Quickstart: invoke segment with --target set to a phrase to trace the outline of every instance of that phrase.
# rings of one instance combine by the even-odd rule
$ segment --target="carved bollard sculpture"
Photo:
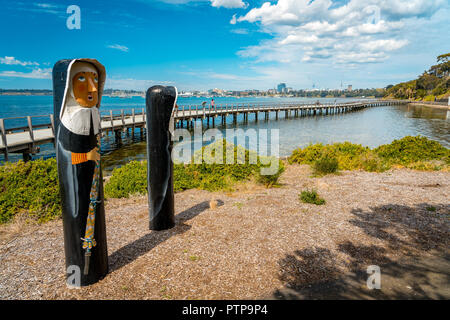
[[[106,275],[108,271],[108,263],[102,174],[101,170],[99,150],[100,142],[100,117],[99,108],[106,76],[105,68],[98,61],[91,59],[58,60],[53,69],[53,88],[57,162],[62,208],[66,270],[78,269],[79,279],[75,279],[74,284],[83,286],[95,283]]]
[[[146,94],[147,134],[148,183],[149,213],[150,220],[149,227],[152,230],[163,230],[171,228],[175,225],[174,208],[173,173],[173,164],[171,156],[173,143],[171,137],[171,133],[173,130],[173,121],[172,117],[173,111],[177,98],[177,89],[174,87],[154,86],[149,88]]]

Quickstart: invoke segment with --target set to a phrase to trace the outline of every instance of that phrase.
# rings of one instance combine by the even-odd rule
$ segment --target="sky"
[[[355,88],[379,88],[413,79],[434,64],[438,55],[450,52],[450,5],[448,0],[280,0],[273,1],[245,0],[77,0],[63,1],[43,0],[18,2],[0,0],[0,89],[52,89],[51,74],[53,65],[60,59],[75,58],[96,58],[107,68],[106,88],[144,90],[155,84],[172,85],[184,91],[213,89],[240,90],[252,89],[267,90],[282,82],[295,89],[338,89],[351,84]],[[79,7],[79,16],[71,8],[71,4]]]

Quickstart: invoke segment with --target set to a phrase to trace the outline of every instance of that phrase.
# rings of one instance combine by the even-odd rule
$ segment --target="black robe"
[[[101,168],[99,174],[99,187],[98,198],[99,202],[96,206],[96,211],[94,235],[97,244],[91,251],[88,275],[83,274],[85,262],[85,251],[82,246],[86,225],[90,200],[90,194],[95,166],[95,162],[90,160],[79,164],[72,165],[72,153],[87,153],[96,147],[97,139],[93,132],[92,117],[91,118],[90,134],[88,136],[75,134],[67,129],[58,119],[64,92],[61,82],[65,83],[67,72],[68,60],[62,60],[55,65],[53,74],[54,82],[54,97],[56,133],[56,152],[62,209],[66,270],[71,266],[78,266],[80,271],[80,285],[85,286],[96,282],[105,276],[108,271],[108,265],[106,233],[103,188]]]

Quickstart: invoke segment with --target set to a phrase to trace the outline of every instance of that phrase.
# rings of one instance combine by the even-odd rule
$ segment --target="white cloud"
[[[336,63],[371,63],[382,62],[389,58],[389,53],[404,47],[410,43],[404,34],[409,27],[421,19],[430,17],[444,5],[445,0],[350,0],[346,4],[338,6],[330,0],[279,0],[275,3],[266,2],[259,7],[252,9],[244,15],[237,18],[237,22],[257,23],[262,31],[273,36],[271,40],[265,40],[255,46],[248,46],[237,53],[242,56],[255,58],[257,62],[273,61],[287,63],[296,61],[310,62],[328,59]]]
[[[107,47],[109,48],[118,50],[124,52],[128,52],[129,50],[129,48],[125,46],[117,44],[113,44],[115,45],[108,45]]]
[[[57,8],[58,6],[52,4],[44,3],[35,3],[35,5],[39,7],[48,9],[49,8]]]
[[[230,9],[235,8],[247,8],[248,4],[247,4],[241,0],[211,0],[211,5],[214,7],[222,7]]]
[[[219,8],[221,7],[230,9],[235,8],[244,9],[246,8],[250,5],[242,0],[157,0],[158,1],[163,2],[168,4],[179,5],[183,5],[191,3],[203,3],[207,2],[211,4],[211,6]],[[152,2],[156,0],[153,0],[139,0],[137,1],[146,2]]]
[[[23,72],[11,71],[4,71],[0,72],[0,77],[12,77],[20,78],[41,79],[51,79],[51,77],[52,69],[50,68],[40,69],[42,68],[37,68],[32,70],[32,71],[27,73]]]
[[[29,11],[43,13],[47,13],[57,15],[65,18],[64,13],[65,15],[67,6],[60,4],[38,3],[33,3],[34,7],[27,4],[26,5],[22,10]]]
[[[230,32],[232,33],[244,35],[248,34],[250,32],[246,29],[239,28],[241,29],[232,29]]]
[[[231,21],[230,19],[230,24],[235,25],[237,22],[236,14],[235,13],[232,17]]]
[[[360,48],[363,50],[370,51],[391,51],[399,49],[403,47],[408,44],[408,40],[400,40],[388,39],[386,40],[376,40],[370,41],[360,44]]]
[[[0,64],[12,65],[16,65],[27,66],[34,65],[38,66],[40,64],[36,62],[28,62],[17,60],[16,58],[8,56],[4,56],[6,57],[0,57]]]

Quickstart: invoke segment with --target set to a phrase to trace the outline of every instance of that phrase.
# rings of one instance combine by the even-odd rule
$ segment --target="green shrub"
[[[46,160],[39,160],[26,162],[20,161],[16,163],[6,163],[0,167],[0,223],[4,223],[12,219],[18,213],[23,212],[27,214],[32,218],[40,222],[44,222],[60,216],[61,212],[57,168],[55,159],[50,159]]]
[[[389,166],[380,158],[375,154],[371,153],[361,157],[361,168],[366,171],[371,172],[381,172],[385,171],[389,169]]]
[[[240,181],[248,179],[253,175],[257,175],[257,180],[267,186],[273,186],[285,168],[281,162],[277,173],[271,176],[261,176],[260,171],[261,168],[267,166],[263,158],[257,156],[253,151],[249,151],[239,146],[235,146],[226,142],[226,140],[221,140],[203,148],[194,153],[193,160],[190,164],[174,164],[174,191],[176,192],[196,188],[210,191],[227,190],[231,190],[234,183]],[[105,195],[108,197],[115,197],[119,198],[126,197],[136,193],[143,194],[147,193],[147,162],[138,162],[134,161],[118,169],[113,170],[112,175],[110,179],[105,186]],[[212,161],[215,155],[215,151],[220,149],[220,144],[222,144],[223,158],[223,164],[201,162],[197,164],[200,160]],[[229,156],[233,155],[235,160],[241,159],[244,164],[226,164],[227,155]],[[250,163],[253,156],[257,163]]]
[[[294,150],[292,154],[288,159],[289,163],[306,164],[317,166],[319,174],[322,168],[323,173],[329,172],[328,167],[333,168],[332,163],[329,159],[336,158],[338,163],[338,170],[353,170],[360,169],[373,172],[383,172],[395,165],[405,166],[409,168],[420,170],[436,170],[447,169],[450,164],[450,150],[444,147],[437,142],[420,136],[413,137],[408,136],[398,140],[394,140],[391,144],[382,145],[372,150],[366,147],[348,142],[325,145],[319,144],[311,145],[303,149]]]
[[[433,95],[428,95],[424,97],[423,100],[424,101],[433,101],[435,100],[435,96]]]
[[[314,174],[319,175],[324,175],[334,173],[336,173],[338,169],[339,164],[337,158],[330,154],[324,154],[317,160],[313,163]]]
[[[436,87],[436,88],[432,90],[432,95],[437,96],[439,96],[445,94],[447,90],[446,89],[445,87],[439,86],[441,87]]]
[[[306,203],[318,205],[323,205],[327,202],[319,196],[316,190],[312,189],[313,190],[306,190],[302,191],[299,195],[299,199],[304,203]]]
[[[444,147],[439,143],[422,136],[408,136],[398,140],[395,140],[390,144],[383,145],[373,150],[378,156],[394,164],[399,164],[403,165],[410,164],[414,162],[432,160],[443,160],[449,163],[450,155],[450,150]]]
[[[303,149],[300,148],[293,151],[292,155],[288,158],[288,162],[291,164],[295,163],[300,164],[311,164],[321,156],[325,149],[325,146],[320,143],[312,145],[310,145]]]
[[[405,167],[413,170],[424,171],[435,171],[446,170],[450,169],[448,163],[447,165],[442,161],[418,161],[420,162],[416,162],[405,165]]]
[[[132,194],[147,194],[147,162],[132,161],[124,166],[114,169],[110,178],[104,188],[106,198],[120,198],[127,197]]]
[[[343,170],[351,170],[361,168],[361,155],[367,155],[371,150],[358,144],[353,144],[349,142],[344,142],[342,143],[337,143],[329,145],[315,144],[302,149],[294,150],[292,154],[288,159],[288,163],[307,164],[313,165],[319,159],[324,158],[335,158],[338,162],[338,169]]]
[[[284,165],[282,161],[279,161],[279,165],[278,169],[276,173],[272,175],[263,175],[260,170],[257,170],[255,174],[256,177],[256,181],[261,184],[262,184],[268,188],[270,188],[278,185],[278,180],[281,175],[285,170],[285,169]]]

